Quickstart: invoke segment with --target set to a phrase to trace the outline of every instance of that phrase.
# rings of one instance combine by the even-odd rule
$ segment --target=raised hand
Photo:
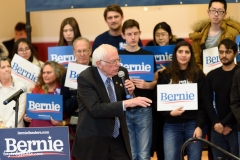
[[[145,97],[137,97],[132,99],[126,100],[124,102],[124,106],[125,108],[132,107],[140,106],[143,107],[147,107],[151,105],[152,102],[153,101]]]

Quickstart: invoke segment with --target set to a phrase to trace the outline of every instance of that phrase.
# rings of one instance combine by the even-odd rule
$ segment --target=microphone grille
[[[125,76],[125,73],[123,71],[119,71],[118,74],[119,77],[121,78]]]
[[[23,92],[23,93],[27,92],[27,87],[26,86],[22,86],[21,89]]]

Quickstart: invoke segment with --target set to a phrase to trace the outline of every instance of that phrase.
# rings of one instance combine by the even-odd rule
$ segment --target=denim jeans
[[[240,132],[238,132],[238,144],[239,154],[239,158],[240,156]]]
[[[132,160],[150,160],[150,152],[152,140],[152,110],[151,106],[146,108],[133,108],[129,110],[126,110],[126,119],[129,132],[130,143],[131,147],[132,155]]]
[[[236,156],[238,156],[238,141],[236,141],[238,134],[237,130],[237,126],[236,125],[228,135],[226,135],[220,134],[213,129],[215,128],[212,128],[211,135],[211,142],[225,150],[231,153]],[[217,159],[221,157],[221,158],[226,157],[226,155],[214,148],[212,150],[214,159]],[[232,158],[229,158],[226,160],[230,160]]]
[[[165,160],[180,160],[181,156],[181,148],[184,142],[190,138],[192,138],[196,127],[196,122],[197,121],[193,120],[185,123],[172,123],[174,124],[169,123],[165,123],[164,126],[163,134],[164,144],[164,150]],[[189,160],[201,160],[202,151],[203,145],[203,143],[199,141],[195,142],[191,142],[191,143],[187,145],[186,149],[187,155]]]

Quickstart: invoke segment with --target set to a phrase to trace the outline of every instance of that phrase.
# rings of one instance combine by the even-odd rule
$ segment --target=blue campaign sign
[[[41,94],[40,94],[27,94],[27,98],[26,111],[27,116],[33,119],[50,120],[50,116],[51,117],[55,120],[60,120],[60,122],[63,118],[63,112],[62,95]]]
[[[32,128],[30,127],[26,128],[22,128],[0,129],[0,160],[51,160],[55,159],[60,160],[70,160],[69,142],[68,127],[64,127],[45,127]]]
[[[119,55],[122,60],[121,61],[121,66],[125,67],[128,70],[130,78],[133,78],[142,79],[146,81],[152,81],[154,77],[154,60],[153,55],[143,55],[139,54],[129,55],[121,55],[121,54]]]
[[[236,57],[237,62],[240,62],[240,35],[239,35],[237,36],[236,37],[236,41],[238,49],[238,53]]]
[[[237,35],[236,38],[236,43],[240,43],[240,35]]]
[[[154,53],[156,64],[157,70],[160,69],[160,64],[161,64],[166,67],[171,63],[172,59],[172,54],[174,50],[175,45],[169,45],[167,46],[149,46],[141,47],[144,49],[153,53]]]
[[[62,65],[66,67],[68,66],[68,62],[75,62],[76,60],[76,59],[73,53],[73,47],[71,46],[57,46],[55,47],[48,47],[48,60],[54,61],[57,62]]]

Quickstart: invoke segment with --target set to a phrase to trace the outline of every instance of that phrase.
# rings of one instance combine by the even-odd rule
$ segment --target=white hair
[[[105,56],[111,51],[115,50],[117,53],[117,48],[108,44],[103,44],[101,45],[94,50],[92,57],[92,65],[96,67],[97,67],[97,66],[96,62],[104,59]]]

